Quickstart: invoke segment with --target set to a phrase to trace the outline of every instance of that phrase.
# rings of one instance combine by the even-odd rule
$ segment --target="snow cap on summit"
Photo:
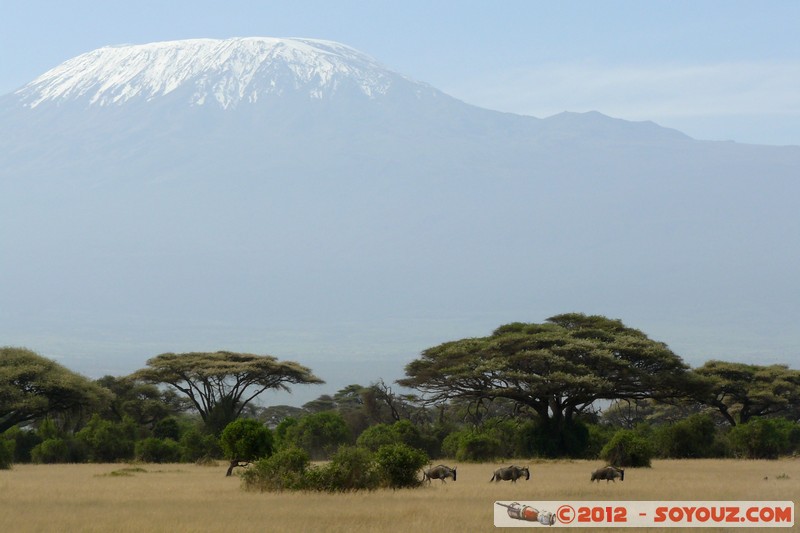
[[[371,57],[345,45],[332,41],[294,38],[290,39],[255,37],[223,39],[197,39],[104,47],[75,57],[48,71],[15,93],[25,107],[33,108],[45,102],[84,101],[90,105],[108,106],[121,104],[134,99],[151,100],[188,87],[186,104],[201,105],[213,102],[224,108],[234,107],[243,102],[254,102],[266,95],[280,95],[286,92],[299,92],[311,98],[324,98],[336,94],[345,80],[367,98],[374,98],[387,92],[392,84],[403,77],[387,69]]]

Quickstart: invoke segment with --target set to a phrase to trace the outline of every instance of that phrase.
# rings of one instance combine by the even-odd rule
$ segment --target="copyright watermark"
[[[541,501],[519,502],[497,501],[494,505],[494,526],[499,527],[705,527],[794,527],[794,503],[790,501]]]

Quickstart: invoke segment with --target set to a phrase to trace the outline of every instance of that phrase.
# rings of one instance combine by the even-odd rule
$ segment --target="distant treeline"
[[[0,347],[0,466],[21,463],[144,461],[159,462],[226,460],[245,463],[285,450],[300,450],[311,459],[329,459],[345,445],[376,453],[384,446],[402,444],[432,459],[449,457],[461,461],[489,461],[515,457],[563,457],[599,459],[621,466],[648,466],[652,458],[696,458],[719,457],[773,458],[797,453],[800,443],[800,372],[783,365],[757,365],[713,360],[693,370],[666,346],[616,320],[579,314],[556,315],[542,324],[514,323],[499,327],[490,336],[453,341],[428,349],[406,367],[406,377],[398,382],[418,392],[400,395],[380,379],[369,385],[353,384],[331,395],[322,395],[300,408],[285,406],[260,407],[254,401],[263,390],[324,382],[304,366],[270,356],[224,352],[158,355],[133,375],[89,380],[25,348]],[[257,421],[271,444],[242,453],[240,437],[224,439],[226,428],[240,420]]]

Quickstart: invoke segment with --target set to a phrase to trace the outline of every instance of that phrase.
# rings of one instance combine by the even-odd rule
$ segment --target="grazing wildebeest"
[[[440,479],[444,484],[446,478],[451,477],[456,482],[456,467],[451,468],[441,464],[423,471],[423,481],[427,481],[430,485],[432,479]]]
[[[514,483],[524,475],[526,480],[530,479],[529,467],[520,467],[511,465],[511,466],[497,469],[490,480],[491,481],[499,482],[501,480],[510,480]]]
[[[620,469],[612,466],[607,466],[592,472],[590,483],[596,480],[599,481],[604,479],[608,482],[609,481],[615,481],[616,478],[619,477],[621,481],[624,481],[624,469]]]

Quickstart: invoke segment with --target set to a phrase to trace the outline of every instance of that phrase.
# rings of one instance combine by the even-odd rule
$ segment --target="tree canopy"
[[[597,400],[608,399],[665,399],[683,396],[691,378],[687,365],[663,343],[652,340],[640,331],[626,326],[620,321],[603,317],[572,313],[551,317],[544,323],[512,323],[499,327],[488,337],[464,339],[445,343],[422,352],[422,357],[406,365],[406,376],[399,384],[419,389],[431,402],[460,399],[476,402],[505,398],[514,402],[518,409],[532,410],[541,421],[561,428]]]
[[[98,407],[109,400],[111,395],[88,379],[67,369],[54,361],[41,356],[28,349],[12,347],[1,347],[0,352],[0,434],[18,424],[31,421],[51,414],[68,412],[90,407]]]
[[[754,417],[776,415],[782,415],[797,420],[800,416],[800,370],[791,369],[784,365],[760,365],[712,360],[696,370],[697,374],[707,379],[709,383],[702,396],[698,400],[717,409],[733,427],[738,423],[746,423]]]
[[[310,369],[293,361],[280,361],[273,356],[221,351],[217,352],[166,353],[147,360],[148,368],[137,371],[130,377],[153,383],[166,383],[186,395],[197,410],[208,428],[216,434],[240,415],[249,402],[268,389],[278,389],[290,391],[290,384],[320,384],[325,382],[312,373]]]

